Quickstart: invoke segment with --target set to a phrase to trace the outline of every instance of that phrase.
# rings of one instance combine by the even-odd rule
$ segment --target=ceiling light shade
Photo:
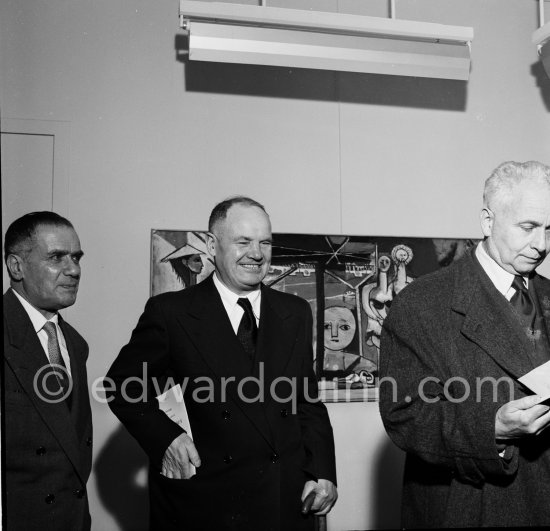
[[[470,67],[470,44],[473,38],[473,28],[334,13],[210,2],[180,0],[181,25],[189,31],[189,59],[194,60],[322,69],[328,70],[468,80]]]

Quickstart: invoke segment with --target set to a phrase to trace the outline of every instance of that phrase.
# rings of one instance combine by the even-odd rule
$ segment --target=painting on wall
[[[264,283],[272,288],[300,296],[310,303],[314,319],[312,364],[318,379],[321,398],[326,401],[376,401],[381,327],[391,308],[392,299],[416,278],[450,264],[476,243],[477,240],[288,234],[274,233],[273,237],[272,262]],[[207,252],[205,231],[153,230],[151,246],[151,295],[187,288],[207,278],[214,270],[213,260]]]

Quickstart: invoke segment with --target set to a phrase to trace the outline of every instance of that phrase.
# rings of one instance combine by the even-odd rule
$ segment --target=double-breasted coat
[[[255,531],[312,529],[312,518],[301,516],[301,493],[306,480],[323,478],[336,482],[333,434],[325,406],[317,400],[316,381],[313,372],[311,311],[306,301],[262,286],[261,313],[256,354],[252,364],[237,338],[211,277],[186,290],[159,295],[149,300],[128,345],[124,347],[108,373],[116,387],[110,407],[148,454],[150,462],[149,488],[151,507],[151,529],[190,529]],[[163,455],[169,445],[183,430],[160,410],[154,397],[170,378],[182,387],[194,441],[202,462],[192,479],[168,479],[159,473]],[[123,382],[132,376],[141,378],[146,387],[136,381],[122,394]],[[123,395],[134,396],[129,402]]]
[[[3,400],[3,447],[5,459],[5,498],[4,515],[7,531],[77,531],[90,529],[90,519],[86,486],[92,464],[92,423],[85,364],[88,354],[88,346],[82,337],[59,316],[59,325],[63,332],[70,358],[72,385],[70,409],[65,401],[55,402],[44,391],[42,383],[48,372],[49,363],[28,314],[12,291],[8,290],[3,296],[4,326]],[[51,390],[51,382],[44,384]]]
[[[499,455],[495,439],[495,418],[497,410],[505,403],[532,393],[516,380],[534,368],[533,346],[508,302],[496,289],[471,252],[445,269],[416,280],[398,296],[384,325],[381,347],[381,368],[380,409],[387,432],[395,443],[407,452],[404,476],[403,505],[403,522],[404,527],[550,526],[550,428],[538,435],[510,441],[503,456]],[[550,281],[534,274],[533,285],[547,334],[550,330]]]

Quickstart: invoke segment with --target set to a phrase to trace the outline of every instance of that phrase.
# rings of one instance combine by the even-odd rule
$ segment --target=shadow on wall
[[[135,531],[147,529],[149,520],[148,509],[148,501],[147,478],[148,463],[146,455],[123,427],[119,427],[108,440],[102,449],[96,460],[94,469],[99,497],[106,510],[110,513],[117,523],[120,531]],[[95,522],[94,526],[101,530],[101,525]]]
[[[300,99],[365,104],[460,111],[464,111],[466,107],[467,91],[467,82],[452,80],[341,72],[308,69],[208,62],[188,60],[188,36],[177,34],[175,38],[176,59],[185,65],[185,86],[187,91]]]
[[[403,477],[403,472],[405,453],[398,448],[388,439],[381,446],[374,460],[375,464],[374,475],[374,479],[376,487],[372,491],[373,493],[371,502],[372,512],[373,529],[396,529],[401,527],[400,522],[401,496]]]
[[[537,61],[531,65],[531,73],[536,80],[537,86],[539,87],[544,104],[545,104],[546,110],[550,112],[550,73],[546,73],[541,61]]]

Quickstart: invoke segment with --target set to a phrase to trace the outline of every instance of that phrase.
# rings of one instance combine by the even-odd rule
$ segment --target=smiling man
[[[334,446],[332,430],[325,407],[318,400],[313,366],[311,310],[307,302],[297,297],[270,289],[262,284],[270,268],[272,239],[270,220],[263,206],[250,198],[240,196],[221,202],[210,215],[207,248],[215,264],[215,272],[203,282],[186,290],[160,295],[149,300],[128,345],[123,348],[108,374],[114,385],[110,407],[149,455],[150,528],[166,530],[304,531],[313,529],[313,514],[326,514],[336,501]],[[192,436],[161,411],[156,398],[160,384],[170,378],[182,385]],[[310,509],[302,502],[312,500]]]
[[[384,324],[381,346],[381,376],[389,379],[380,388],[380,409],[385,426],[392,440],[407,453],[404,478],[402,525],[407,528],[538,526],[550,528],[550,408],[538,396],[517,381],[520,377],[550,360],[550,281],[534,272],[550,251],[550,167],[537,162],[507,162],[497,167],[486,182],[480,219],[484,239],[477,247],[447,268],[416,280],[397,297]]]
[[[10,278],[10,288],[4,295],[4,369],[3,373],[5,476],[5,521],[7,530],[89,530],[91,525],[85,486],[91,470],[92,447],[92,427],[85,364],[89,349],[83,338],[57,312],[75,303],[81,274],[80,261],[83,255],[77,234],[68,220],[52,212],[34,212],[17,219],[7,229],[5,237],[5,261]]]

